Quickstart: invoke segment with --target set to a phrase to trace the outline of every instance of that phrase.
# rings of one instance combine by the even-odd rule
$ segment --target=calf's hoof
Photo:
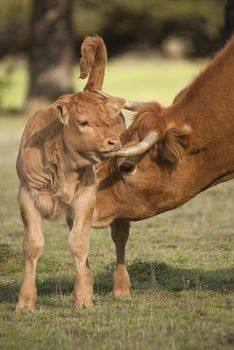
[[[21,295],[19,298],[19,300],[16,306],[16,312],[27,311],[33,311],[34,309],[36,298],[37,297],[32,297],[28,295]]]
[[[130,297],[130,292],[129,288],[122,288],[120,289],[113,289],[112,293],[114,297]]]
[[[91,297],[77,297],[79,298],[75,298],[75,305],[77,309],[83,309],[93,306],[93,302]]]

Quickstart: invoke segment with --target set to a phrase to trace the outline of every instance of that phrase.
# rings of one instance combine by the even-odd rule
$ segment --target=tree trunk
[[[226,40],[229,39],[234,32],[234,0],[227,0],[225,10],[225,38]]]
[[[33,6],[31,32],[31,42],[29,55],[30,77],[30,83],[28,101],[26,108],[35,110],[43,104],[55,99],[62,94],[73,92],[73,71],[74,49],[74,44],[71,23],[71,6],[72,0],[34,0]]]

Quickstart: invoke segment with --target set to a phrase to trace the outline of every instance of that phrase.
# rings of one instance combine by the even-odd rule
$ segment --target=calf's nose
[[[121,143],[119,138],[109,138],[105,140],[105,146],[109,149],[107,150],[113,151],[117,150],[121,148]]]

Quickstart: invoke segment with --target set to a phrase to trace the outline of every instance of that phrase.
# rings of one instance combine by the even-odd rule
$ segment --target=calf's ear
[[[69,121],[69,108],[66,102],[59,100],[55,102],[52,107],[56,115],[59,119],[62,124],[67,125],[68,125]]]
[[[119,114],[125,105],[127,101],[121,98],[113,97],[110,98],[108,98],[105,102],[105,104],[107,108],[110,113],[110,116],[114,118],[115,117]]]
[[[191,127],[187,124],[184,124],[182,128],[173,127],[168,129],[167,130],[162,136],[161,139],[158,143],[157,151],[159,159],[163,160],[167,160],[169,162],[173,164],[176,164],[179,160],[180,159],[185,156],[187,148],[189,147],[190,135],[192,131]]]

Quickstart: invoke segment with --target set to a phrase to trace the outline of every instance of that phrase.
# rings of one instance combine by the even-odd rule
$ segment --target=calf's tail
[[[84,89],[85,90],[101,90],[102,88],[107,60],[107,54],[106,47],[101,37],[97,36],[92,37],[88,36],[82,44],[81,48],[80,71],[80,78],[83,79],[88,76],[88,81]]]

